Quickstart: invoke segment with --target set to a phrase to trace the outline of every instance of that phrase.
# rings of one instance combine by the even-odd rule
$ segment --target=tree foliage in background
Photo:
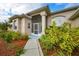
[[[7,21],[0,23],[0,31],[7,31],[9,26],[10,28],[11,26]]]
[[[64,56],[62,55],[68,56],[72,55],[73,50],[77,47],[79,47],[79,28],[71,28],[71,25],[67,23],[65,23],[60,27],[56,26],[55,22],[51,25],[53,26],[49,26],[51,27],[47,28],[45,32],[47,33],[40,38],[40,42],[42,43],[42,48],[48,51],[49,50],[54,50],[58,53],[56,55]]]

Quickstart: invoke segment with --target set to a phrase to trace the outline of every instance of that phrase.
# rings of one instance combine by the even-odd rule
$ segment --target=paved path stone
[[[20,55],[23,56],[43,56],[43,54],[39,44],[38,40],[34,39],[36,40],[29,39],[24,48],[24,54]]]

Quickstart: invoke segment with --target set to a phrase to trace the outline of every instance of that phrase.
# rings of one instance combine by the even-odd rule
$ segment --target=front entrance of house
[[[33,33],[35,34],[39,34],[40,32],[39,27],[40,29],[39,23],[33,23]]]
[[[39,23],[33,23],[32,26],[33,26],[32,29],[33,30],[30,36],[28,37],[31,39],[39,39],[41,35],[41,24]]]

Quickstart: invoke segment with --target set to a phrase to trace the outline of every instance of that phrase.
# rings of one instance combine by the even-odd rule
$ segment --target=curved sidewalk
[[[25,53],[20,56],[43,56],[43,54],[38,40],[34,39],[29,39],[24,48],[25,51],[23,52]]]

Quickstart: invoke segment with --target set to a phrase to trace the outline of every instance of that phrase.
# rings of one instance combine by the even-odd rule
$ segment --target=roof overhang
[[[79,17],[79,8],[78,8],[69,19],[72,20],[77,19],[75,18]]]
[[[39,8],[33,11],[27,13],[27,15],[30,15],[41,12],[42,11],[46,11],[46,12],[48,15],[51,14],[50,10],[48,6],[44,6],[44,7]]]
[[[75,6],[73,7],[65,8],[65,9],[54,12],[51,13],[51,15],[52,15],[65,12],[78,9],[79,7],[79,6]]]
[[[39,8],[33,11],[29,12],[26,14],[19,15],[15,15],[9,18],[10,20],[10,22],[15,19],[17,18],[21,19],[22,18],[29,18],[30,19],[32,14],[38,13],[42,11],[46,11],[47,15],[51,14],[51,13],[48,6],[44,6],[44,7]]]
[[[13,22],[11,21],[18,18],[19,19],[26,18],[31,19],[31,16],[30,16],[23,14],[21,15],[15,15],[9,18],[10,19],[9,22]]]

